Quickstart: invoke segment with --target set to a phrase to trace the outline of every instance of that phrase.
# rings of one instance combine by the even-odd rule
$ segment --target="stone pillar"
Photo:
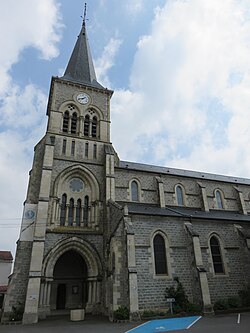
[[[206,188],[202,183],[198,182],[199,187],[200,185],[202,197],[204,209],[207,212],[209,212],[209,207],[208,203],[207,198]]]
[[[236,191],[238,195],[239,201],[241,208],[242,213],[245,215],[247,215],[247,208],[246,210],[245,202],[242,191],[237,187],[235,185],[234,188]]]
[[[114,165],[114,152],[112,147],[108,145],[105,145],[106,161],[106,200],[113,199],[111,200],[115,201],[115,184]]]
[[[79,135],[82,136],[83,134],[83,128],[84,118],[85,117],[81,116],[79,118]]]
[[[47,137],[46,140],[42,172],[38,206],[37,211],[37,215],[34,227],[34,237],[30,264],[28,285],[27,289],[25,307],[23,318],[23,324],[30,324],[38,322],[38,313],[41,278],[42,265],[43,259],[45,235],[47,222],[48,212],[48,208],[50,191],[52,168],[53,164],[54,148],[54,137]]]
[[[166,204],[165,205],[165,200],[164,185],[162,180],[161,177],[156,177],[156,179],[158,186],[159,203],[161,208],[165,208]]]
[[[209,288],[206,271],[203,265],[202,255],[201,251],[199,235],[195,231],[192,224],[190,223],[185,223],[185,226],[188,232],[192,238],[194,254],[195,264],[198,271],[198,275],[200,284],[202,301],[203,305],[203,310],[204,314],[209,314],[213,313],[213,309],[212,307]]]
[[[138,290],[137,275],[135,257],[135,244],[134,235],[134,233],[127,234],[127,254],[128,260],[129,288],[129,299],[130,319],[132,320],[139,319],[139,313],[138,294]]]

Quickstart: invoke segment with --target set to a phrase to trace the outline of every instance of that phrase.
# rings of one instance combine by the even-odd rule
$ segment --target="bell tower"
[[[6,297],[2,321],[9,321],[15,308],[21,313],[23,323],[34,323],[60,309],[69,310],[73,308],[82,308],[91,313],[105,313],[107,307],[105,293],[105,233],[107,232],[106,203],[109,199],[114,199],[114,167],[117,156],[110,142],[110,100],[114,91],[105,88],[97,81],[86,32],[85,12],[82,27],[63,77],[52,77],[47,109],[48,122],[46,134],[35,147],[34,157],[24,209],[13,274]]]

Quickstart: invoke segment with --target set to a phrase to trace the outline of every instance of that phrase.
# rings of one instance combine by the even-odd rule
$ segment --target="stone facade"
[[[250,282],[250,180],[120,161],[110,142],[110,101],[113,92],[102,87],[91,75],[87,82],[67,71],[65,76],[52,78],[47,114],[48,124],[45,136],[36,146],[24,210],[13,275],[7,294],[2,322],[12,318],[13,306],[23,310],[23,323],[33,323],[49,315],[83,307],[87,313],[108,315],[112,321],[114,311],[121,306],[128,306],[133,320],[142,310],[166,308],[165,289],[173,285],[176,277],[182,282],[190,302],[202,305],[204,312],[212,312],[214,302],[223,298],[234,296]],[[71,68],[80,66],[73,56],[70,61]],[[85,30],[79,37],[86,47]],[[91,59],[83,59],[85,66]]]

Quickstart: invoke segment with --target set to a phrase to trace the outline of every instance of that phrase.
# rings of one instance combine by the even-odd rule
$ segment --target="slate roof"
[[[105,89],[102,85],[97,82],[96,76],[93,63],[87,36],[86,30],[85,23],[83,23],[81,30],[74,48],[69,61],[64,75],[61,79],[65,79],[67,80],[85,84],[93,87],[98,88]]]
[[[235,177],[215,174],[208,173],[196,171],[192,171],[188,170],[172,168],[145,164],[126,161],[120,161],[119,166],[116,168],[120,168],[130,170],[134,170],[146,172],[150,172],[160,174],[166,174],[171,175],[188,177],[192,178],[196,178],[202,181],[203,179],[208,180],[227,182],[233,183],[236,184],[243,184],[250,185],[250,179],[246,178]]]
[[[250,215],[244,215],[234,211],[220,210],[211,210],[208,212],[201,210],[193,208],[179,207],[167,207],[163,208],[147,204],[118,202],[121,206],[127,205],[129,214],[147,215],[160,216],[183,217],[195,219],[223,220],[225,220],[242,222],[247,221],[245,222],[250,222]]]
[[[12,255],[10,251],[0,251],[0,260],[12,261],[13,259]]]

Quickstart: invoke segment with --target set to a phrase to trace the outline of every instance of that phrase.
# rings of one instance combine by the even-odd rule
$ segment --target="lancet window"
[[[63,226],[83,226],[87,227],[89,223],[89,215],[90,211],[89,202],[89,197],[88,195],[82,196],[84,197],[77,199],[75,202],[74,198],[70,198],[68,202],[67,195],[63,194],[61,199],[60,210],[60,225]]]
[[[216,236],[212,236],[210,239],[210,247],[212,259],[214,272],[216,274],[224,274],[224,268],[223,261],[222,257],[220,244],[219,240]]]
[[[155,274],[158,275],[166,275],[168,274],[167,265],[166,250],[165,241],[161,234],[156,234],[153,240],[154,259],[155,267]]]
[[[63,114],[63,118],[62,131],[65,133],[73,134],[77,134],[78,128],[78,115],[73,104],[69,104],[67,107],[67,109]]]
[[[220,190],[216,190],[215,192],[215,196],[216,204],[218,209],[224,209],[224,205],[222,192]]]
[[[183,206],[185,205],[184,202],[184,191],[181,185],[177,185],[175,189],[176,195],[176,199],[178,207],[179,206]]]

